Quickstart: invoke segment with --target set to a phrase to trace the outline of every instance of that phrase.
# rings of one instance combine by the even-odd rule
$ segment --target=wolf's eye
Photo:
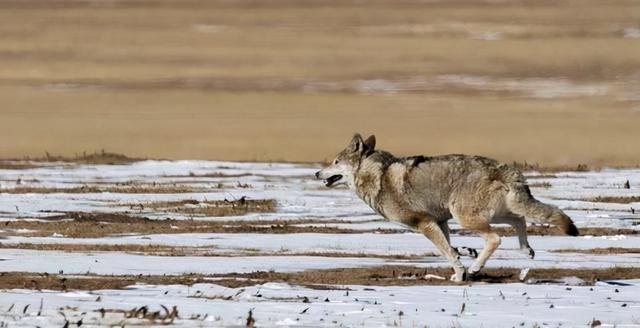
[[[334,162],[334,164],[338,164],[340,162],[336,159]]]

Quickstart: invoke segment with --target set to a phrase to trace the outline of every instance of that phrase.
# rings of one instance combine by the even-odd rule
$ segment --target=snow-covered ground
[[[29,230],[11,230],[0,225],[0,272],[19,272],[111,275],[138,274],[166,275],[248,273],[258,271],[293,272],[307,270],[404,265],[414,267],[443,267],[446,263],[427,239],[405,227],[382,220],[348,190],[325,188],[312,177],[318,166],[274,163],[247,163],[200,161],[144,161],[125,165],[75,165],[64,163],[36,163],[39,167],[31,169],[0,170],[0,189],[97,187],[114,191],[99,193],[0,193],[0,221],[41,219],[66,212],[99,212],[122,213],[155,219],[185,219],[235,221],[258,225],[265,220],[296,220],[295,226],[334,227],[352,232],[270,234],[246,233],[128,234],[98,238],[70,238],[61,233],[44,237],[32,237]],[[162,310],[161,305],[178,307],[179,317],[172,322],[178,326],[245,325],[250,309],[258,326],[381,326],[436,327],[588,326],[594,318],[606,325],[620,327],[640,327],[640,279],[619,282],[600,282],[593,286],[578,286],[514,284],[476,284],[460,286],[337,286],[333,289],[322,290],[275,282],[232,290],[213,283],[190,286],[174,285],[135,285],[122,290],[60,291],[14,289],[0,290],[0,325],[56,327],[83,319],[83,325],[149,324],[148,320],[125,318],[125,314],[108,312],[102,317],[100,308],[126,311],[146,305],[150,311]],[[533,194],[540,199],[563,208],[580,227],[619,228],[640,230],[640,203],[599,203],[589,199],[598,196],[640,196],[640,170],[607,170],[596,172],[562,172],[551,175],[529,174]],[[640,267],[640,254],[633,251],[610,254],[587,254],[557,250],[608,248],[640,248],[640,235],[629,234],[608,236],[529,236],[530,242],[536,253],[534,261],[519,252],[516,237],[505,237],[501,246],[486,266],[495,268],[599,268]],[[239,199],[244,196],[250,199],[276,199],[276,212],[224,217],[202,217],[140,205],[158,201]],[[173,256],[147,255],[117,251],[64,251],[10,248],[19,244],[156,245],[203,248],[209,250],[207,256]],[[125,193],[116,191],[127,186],[179,187],[189,191],[178,193]],[[453,245],[481,248],[483,244],[479,237],[452,235]],[[392,255],[412,256],[406,259],[383,258]],[[376,228],[396,233],[375,233]],[[622,187],[628,180],[630,189]]]
[[[175,325],[188,327],[233,326],[246,326],[249,310],[258,327],[282,326],[313,327],[325,326],[370,327],[400,326],[419,327],[588,327],[595,319],[610,327],[640,327],[640,305],[637,301],[640,293],[640,280],[625,281],[625,287],[602,282],[592,286],[576,286],[505,284],[500,285],[385,287],[359,286],[347,286],[334,290],[319,290],[279,283],[269,283],[250,287],[231,289],[212,284],[197,284],[192,286],[170,285],[166,286],[138,285],[122,290],[102,290],[90,292],[71,292],[39,291],[16,289],[4,292],[0,298],[0,321],[11,322],[11,327],[22,326],[63,326],[66,320],[73,323],[82,320],[83,326],[98,325],[133,325],[146,322],[140,319],[126,319],[122,313],[109,313],[102,319],[100,309],[123,309],[129,311],[146,305],[150,311],[164,312],[162,305],[170,309],[175,305],[181,318],[174,321]],[[55,309],[66,308],[64,317]],[[44,311],[38,315],[41,299]],[[12,311],[5,310],[13,305]]]

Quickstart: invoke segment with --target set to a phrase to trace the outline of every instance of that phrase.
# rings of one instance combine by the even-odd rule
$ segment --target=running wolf
[[[316,173],[316,178],[323,179],[327,187],[345,184],[375,211],[387,219],[400,222],[420,231],[432,242],[447,259],[454,269],[451,281],[461,281],[478,274],[488,259],[500,244],[500,238],[490,225],[494,223],[510,224],[517,233],[521,250],[533,258],[535,253],[528,244],[525,218],[538,223],[546,223],[554,225],[568,235],[577,236],[578,231],[572,220],[557,207],[541,203],[533,197],[522,173],[514,167],[485,157],[454,154],[430,157],[425,156],[397,157],[388,152],[375,149],[376,139],[373,135],[365,140],[357,133],[346,148],[340,152],[330,165]],[[485,246],[467,272],[460,260],[460,252],[450,245],[448,221],[454,216],[462,227],[478,233],[485,241]]]

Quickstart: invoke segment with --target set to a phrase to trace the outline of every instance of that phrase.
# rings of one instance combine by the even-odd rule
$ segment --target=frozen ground
[[[255,226],[274,220],[294,221],[294,226],[338,229],[311,233],[131,233],[127,231],[99,238],[70,238],[62,230],[43,237],[28,229],[13,229],[0,225],[0,272],[64,273],[66,279],[73,279],[73,275],[163,275],[251,273],[258,271],[288,272],[395,265],[423,268],[447,266],[423,236],[402,226],[383,221],[349,191],[342,189],[327,190],[311,176],[319,167],[303,165],[194,161],[144,161],[126,165],[77,165],[62,163],[35,163],[39,168],[0,170],[0,220],[7,222],[42,220],[69,212],[118,213],[160,220],[171,219],[234,222]],[[592,282],[569,278],[565,283],[538,284],[508,283],[432,286],[392,286],[322,285],[321,289],[275,281],[241,288],[228,288],[214,282],[194,285],[136,285],[116,290],[40,290],[14,285],[0,291],[0,325],[19,326],[63,326],[67,320],[74,326],[81,318],[83,325],[157,324],[170,323],[180,326],[245,325],[250,310],[257,326],[380,326],[437,327],[588,326],[596,318],[605,326],[640,327],[640,276],[633,280]],[[518,251],[516,237],[505,237],[501,247],[488,263],[488,268],[512,268],[615,269],[640,267],[640,237],[634,232],[640,230],[640,203],[627,197],[640,195],[640,170],[611,170],[595,172],[561,172],[553,174],[528,173],[533,194],[542,200],[562,207],[581,228],[626,229],[624,234],[573,237],[555,236],[530,236],[531,245],[536,251],[536,258],[532,261]],[[248,214],[240,216],[211,217],[147,206],[151,203],[187,200],[236,200],[244,196],[248,199],[275,199],[278,205],[274,212]],[[207,250],[207,255],[173,256],[114,250],[50,250],[39,246],[95,245],[196,247]],[[118,190],[131,186],[182,188],[182,193],[131,193]],[[482,248],[482,240],[474,236],[452,235],[453,245]],[[126,311],[148,305],[148,312],[161,311],[155,319],[127,318]],[[593,197],[622,196],[618,203],[594,202]],[[112,192],[80,193],[77,187],[98,187]],[[617,248],[610,254],[589,254],[592,249]],[[168,316],[162,305],[179,310],[179,317]],[[623,188],[627,180],[631,188]]]
[[[4,310],[14,304],[15,311],[0,313],[0,320],[11,322],[11,326],[61,326],[68,320],[74,323],[82,320],[84,325],[134,325],[145,320],[131,318],[125,319],[122,313],[109,313],[102,319],[100,309],[116,309],[124,307],[128,310],[145,305],[152,311],[164,312],[161,306],[177,306],[181,318],[173,322],[178,326],[245,326],[250,310],[258,326],[340,326],[378,327],[391,326],[424,327],[495,327],[588,326],[595,319],[614,327],[637,327],[640,323],[640,305],[637,301],[640,290],[640,280],[626,281],[624,286],[599,283],[594,286],[571,287],[552,285],[505,284],[501,285],[387,287],[355,286],[344,286],[344,289],[318,290],[278,283],[269,283],[252,287],[232,289],[210,284],[156,286],[152,285],[136,285],[124,290],[100,290],[92,292],[62,292],[15,289],[4,292],[0,300],[0,308]],[[64,317],[58,313],[57,308],[66,308]],[[44,306],[42,313],[38,315],[40,300]],[[28,304],[29,309],[21,313]]]

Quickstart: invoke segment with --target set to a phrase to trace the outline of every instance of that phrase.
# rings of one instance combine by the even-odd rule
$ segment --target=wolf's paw
[[[477,253],[476,249],[467,247],[457,247],[455,249],[458,254],[462,256],[468,256],[472,258],[477,258],[478,256],[478,251]]]
[[[467,271],[467,276],[469,279],[474,278],[476,278],[479,274],[483,267],[478,265],[478,264],[475,263],[469,267]]]
[[[479,272],[479,271],[475,272],[468,272],[467,275],[467,280],[468,280],[472,281],[477,279],[480,273]]]
[[[450,278],[450,281],[455,282],[462,282],[466,280],[467,278],[467,274],[465,270],[463,268],[463,270],[455,272]]]
[[[528,248],[522,248],[521,251],[522,252],[527,255],[530,259],[534,259],[535,255],[535,251],[530,247],[526,247]]]

